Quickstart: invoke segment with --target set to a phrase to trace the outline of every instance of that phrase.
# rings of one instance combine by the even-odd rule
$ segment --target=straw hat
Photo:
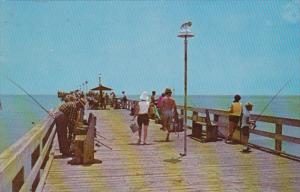
[[[146,101],[150,98],[147,96],[147,92],[145,91],[144,90],[140,96],[140,100],[142,100]]]
[[[251,107],[251,109],[254,105],[250,102],[247,102],[245,105],[245,107]]]
[[[167,88],[165,90],[165,94],[167,94],[172,93],[171,89]]]
[[[252,110],[253,106],[254,105],[250,102],[246,103],[245,107],[248,109]]]
[[[65,100],[66,102],[71,101],[75,101],[76,99],[76,97],[72,94],[68,94],[67,96],[66,94]]]
[[[251,106],[252,108],[253,104],[250,102],[248,102],[248,104],[247,102],[245,106]]]

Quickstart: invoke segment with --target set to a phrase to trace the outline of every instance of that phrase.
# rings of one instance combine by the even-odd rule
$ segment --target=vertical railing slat
[[[282,141],[277,139],[275,135],[275,150],[277,151],[281,151],[282,149]],[[276,123],[276,129],[275,131],[276,135],[282,135],[282,124],[280,123]]]

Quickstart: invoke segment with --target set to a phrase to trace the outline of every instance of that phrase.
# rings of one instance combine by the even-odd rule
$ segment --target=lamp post
[[[86,79],[85,83],[86,87],[86,94],[88,91],[88,81]]]
[[[99,86],[101,86],[101,73],[99,73]]]
[[[103,96],[101,88],[101,73],[99,73],[99,99],[100,109],[102,109],[102,100]]]
[[[187,154],[187,134],[186,130],[187,124],[187,52],[188,38],[190,38],[194,37],[194,35],[191,31],[192,22],[189,21],[181,25],[179,35],[178,33],[177,37],[182,38],[184,38],[184,153],[179,154],[182,156],[186,156]]]

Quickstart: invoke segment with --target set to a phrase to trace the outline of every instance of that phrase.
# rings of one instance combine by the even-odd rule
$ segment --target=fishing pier
[[[275,128],[275,132],[268,132],[258,127],[250,133],[273,139],[274,148],[267,148],[252,144],[251,153],[241,153],[241,144],[225,144],[221,137],[227,132],[228,112],[222,110],[187,107],[189,126],[187,130],[187,156],[182,157],[178,155],[183,151],[183,133],[171,134],[170,142],[164,141],[166,135],[154,121],[150,121],[147,145],[137,145],[137,135],[132,133],[129,127],[132,118],[129,114],[134,101],[127,101],[127,109],[91,110],[86,110],[85,115],[92,114],[93,118],[89,120],[96,129],[97,137],[93,140],[96,145],[99,140],[112,148],[112,150],[102,145],[94,146],[93,159],[102,161],[102,163],[89,163],[81,165],[68,165],[69,158],[62,158],[59,153],[53,120],[49,118],[41,124],[37,125],[20,140],[0,155],[0,191],[86,191],[300,191],[300,158],[296,155],[288,154],[282,150],[282,141],[300,144],[300,138],[283,135],[286,125],[300,128],[300,120],[267,116],[253,116],[257,121],[272,124]],[[217,127],[216,137],[208,135],[215,133],[207,127],[207,116]],[[235,132],[234,139],[239,140],[239,131]],[[183,115],[183,107],[178,105],[178,109]]]

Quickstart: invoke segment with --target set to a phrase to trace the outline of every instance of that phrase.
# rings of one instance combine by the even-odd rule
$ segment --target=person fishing
[[[227,138],[226,137],[225,143],[231,143],[232,141],[232,137],[234,132],[238,126],[238,124],[240,121],[241,116],[243,111],[243,107],[241,101],[240,103],[241,97],[241,96],[237,94],[237,95],[234,96],[234,100],[231,105],[229,111],[229,122]]]
[[[79,112],[84,109],[86,102],[83,98],[80,98],[80,99],[76,101],[72,101],[64,103],[60,106],[58,112],[54,113],[55,119],[55,124],[56,124],[58,140],[60,152],[61,152],[63,157],[67,157],[71,156],[70,149],[70,145],[73,138],[73,131],[76,124],[79,120]]]
[[[243,112],[242,121],[241,131],[243,136],[242,143],[243,143],[243,147],[242,152],[250,152],[250,148],[249,148],[248,144],[250,133],[250,129],[255,129],[255,121],[250,118],[251,113],[253,109],[253,104],[249,102],[245,105],[245,109],[247,109]]]

